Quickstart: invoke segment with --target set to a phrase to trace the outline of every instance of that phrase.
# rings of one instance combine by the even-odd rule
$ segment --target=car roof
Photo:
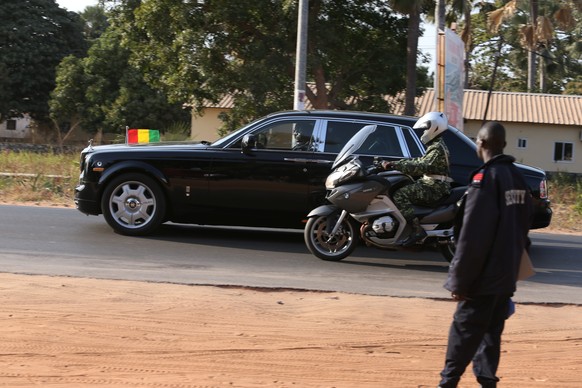
[[[347,118],[354,117],[361,118],[365,118],[384,121],[385,120],[406,122],[410,122],[414,123],[418,118],[418,117],[398,115],[387,113],[340,110],[319,110],[304,110],[296,111],[294,110],[282,111],[270,114],[266,117],[289,116],[307,116],[314,115],[322,117]]]

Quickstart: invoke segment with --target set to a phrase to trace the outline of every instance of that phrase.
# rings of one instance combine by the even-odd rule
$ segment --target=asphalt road
[[[73,209],[0,205],[0,272],[132,280],[200,285],[234,285],[238,286],[316,290],[405,297],[449,298],[448,292],[442,288],[446,275],[448,264],[438,252],[382,251],[373,248],[359,247],[353,256],[340,262],[327,262],[317,259],[308,252],[300,232],[222,227],[205,227],[170,224],[163,227],[157,235],[149,237],[126,237],[114,233],[101,217],[88,217]],[[535,232],[531,234],[533,243],[531,255],[537,274],[528,280],[520,282],[514,299],[519,302],[582,304],[582,236],[557,235]]]

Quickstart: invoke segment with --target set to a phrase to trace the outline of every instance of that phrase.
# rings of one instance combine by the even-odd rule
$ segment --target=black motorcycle
[[[411,227],[394,204],[392,197],[395,191],[407,184],[414,182],[413,178],[398,171],[381,171],[380,162],[377,158],[371,166],[366,167],[356,154],[366,154],[378,137],[376,125],[370,125],[363,128],[351,138],[337,156],[332,167],[332,171],[326,179],[327,199],[329,203],[316,208],[308,214],[308,221],[304,230],[304,236],[307,247],[318,258],[330,261],[338,261],[348,257],[354,250],[362,239],[367,245],[383,249],[403,249],[398,242],[410,233]],[[450,195],[432,207],[414,206],[414,212],[428,236],[415,246],[430,246],[438,248],[447,261],[451,261],[455,250],[453,231],[454,220],[463,195],[466,191],[466,186],[452,188]]]

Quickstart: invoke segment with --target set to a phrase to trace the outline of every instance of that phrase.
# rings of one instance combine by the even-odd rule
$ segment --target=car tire
[[[101,206],[104,217],[109,225],[118,233],[125,235],[138,236],[151,234],[164,221],[166,206],[166,202],[163,191],[158,183],[147,175],[136,173],[126,173],[115,178],[106,186],[101,201]]]
[[[305,242],[310,252],[320,259],[328,261],[339,261],[347,257],[354,251],[360,240],[358,226],[355,221],[349,218],[344,219],[337,233],[330,238],[328,230],[334,226],[337,219],[337,213],[333,213],[325,216],[316,216],[309,219],[304,230],[304,236]]]

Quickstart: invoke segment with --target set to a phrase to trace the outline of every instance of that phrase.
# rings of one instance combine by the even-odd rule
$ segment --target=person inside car
[[[298,122],[294,124],[292,142],[292,150],[303,151],[307,151],[309,150],[311,138],[313,130],[313,123],[303,122]]]
[[[430,112],[421,117],[414,125],[414,129],[425,129],[421,139],[426,146],[426,153],[421,157],[396,161],[382,161],[382,167],[386,170],[397,170],[414,177],[420,177],[414,183],[403,187],[395,192],[393,199],[396,205],[407,222],[412,228],[411,233],[399,241],[399,245],[410,246],[425,238],[427,234],[420,224],[419,220],[414,214],[413,205],[418,205],[431,207],[450,193],[449,162],[449,152],[441,136],[448,127],[448,120],[445,114],[441,112]]]

